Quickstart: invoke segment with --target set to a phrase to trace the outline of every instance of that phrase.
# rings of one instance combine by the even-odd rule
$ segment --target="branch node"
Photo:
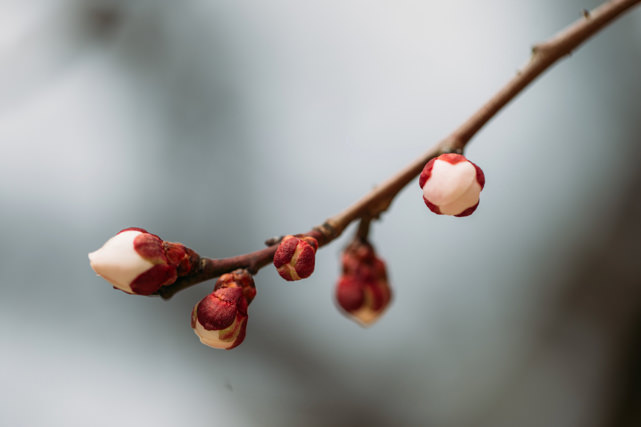
[[[530,59],[533,59],[538,56],[543,55],[545,51],[549,49],[549,46],[545,43],[547,42],[541,42],[536,44],[531,47],[531,52],[532,58]]]
[[[394,198],[389,197],[382,200],[377,204],[372,206],[367,213],[363,218],[367,217],[371,219],[379,219],[382,213],[386,212],[389,208]]]
[[[319,232],[323,235],[325,239],[332,240],[335,236],[339,235],[339,232],[328,220],[321,225],[313,228],[317,231]]]
[[[586,19],[590,19],[591,17],[590,11],[587,9],[583,9],[582,12],[584,18]]]
[[[249,266],[246,269],[249,273],[250,274],[253,276],[257,274],[259,270],[259,268],[256,262],[251,262]]]
[[[284,236],[275,236],[265,240],[264,244],[269,247],[270,246],[272,246],[278,243],[282,240]]]

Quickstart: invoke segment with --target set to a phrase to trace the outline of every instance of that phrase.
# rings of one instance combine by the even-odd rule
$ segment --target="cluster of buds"
[[[179,243],[166,242],[156,235],[149,233],[143,229],[131,227],[123,230],[110,239],[99,249],[89,254],[90,265],[95,272],[109,282],[116,288],[130,294],[149,295],[156,293],[161,287],[173,284],[179,277],[186,276],[196,268],[200,259],[199,255],[192,250]]]
[[[385,264],[377,255],[372,245],[368,242],[357,238],[346,248],[342,256],[342,275],[339,279],[336,286],[336,299],[339,306],[352,318],[363,326],[368,326],[378,319],[387,307],[391,299],[391,291],[388,281]]]
[[[247,270],[240,269],[231,273],[223,274],[217,281],[213,291],[194,306],[191,319],[191,326],[202,343],[213,348],[231,349],[241,344],[245,336],[248,316],[247,312],[248,306],[256,295],[256,291],[253,279]]]
[[[282,239],[274,255],[273,262],[280,276],[288,281],[295,281],[309,277],[314,272],[315,262],[315,255],[318,248],[318,242],[315,238],[307,236],[299,237],[288,235]]]
[[[112,237],[98,250],[89,254],[90,264],[94,271],[118,289],[130,294],[149,295],[156,293],[164,286],[174,284],[178,278],[199,272],[200,256],[192,250],[179,243],[166,242],[159,237],[139,228],[127,228]],[[213,348],[231,349],[241,344],[245,337],[249,305],[257,294],[252,275],[246,270],[240,269],[223,275],[217,281],[213,291],[194,306],[191,317],[191,327],[202,343]],[[378,319],[390,304],[391,294],[385,264],[377,255],[373,247],[359,230],[358,236],[345,250],[342,256],[342,274],[336,285],[336,302],[353,319],[363,326],[368,326]],[[419,181],[425,203],[434,213],[461,217],[471,215],[478,207],[480,194],[486,179],[481,169],[462,155],[449,153],[432,159],[425,165]],[[273,256],[273,263],[281,277],[290,282],[310,277],[314,270],[318,242],[314,237],[288,235],[283,238]],[[365,227],[369,227],[369,221],[362,221]]]
[[[432,159],[426,164],[420,176],[419,184],[423,191],[423,199],[428,208],[434,213],[462,217],[472,214],[478,206],[480,193],[485,183],[485,178],[481,169],[462,155],[453,153],[447,153]]]

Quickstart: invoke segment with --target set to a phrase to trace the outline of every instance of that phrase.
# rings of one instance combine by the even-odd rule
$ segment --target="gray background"
[[[340,251],[353,231],[318,253],[316,274],[301,283],[284,283],[270,267],[260,271],[244,344],[229,352],[203,347],[189,327],[190,308],[214,287],[212,281],[181,293],[169,302],[116,292],[89,268],[87,255],[124,226],[139,226],[215,258],[257,250],[268,236],[305,231],[342,209],[453,130],[525,63],[531,45],[557,32],[598,1],[460,1],[440,2],[401,0],[144,1],[2,0],[0,18],[0,422],[4,426],[175,426],[179,425],[274,426],[378,425],[437,426],[581,426],[640,425],[641,293],[639,188],[641,184],[641,9],[625,16],[535,83],[475,137],[466,154],[486,171],[487,182],[478,211],[466,220],[433,215],[424,207],[417,183],[405,189],[373,230],[373,241],[388,264],[395,300],[379,322],[365,331],[338,313],[332,299]]]

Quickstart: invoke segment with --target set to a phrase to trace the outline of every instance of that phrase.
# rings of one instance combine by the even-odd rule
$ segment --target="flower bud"
[[[307,236],[300,238],[290,235],[283,238],[274,255],[273,262],[279,273],[285,280],[292,281],[303,279],[308,277],[313,273],[315,265],[315,254],[319,244],[315,238]]]
[[[192,312],[191,325],[195,333],[200,339],[201,343],[214,348],[231,349],[241,344],[245,336],[248,316],[247,311],[248,304],[241,287],[221,287],[205,297],[195,306]]]
[[[187,275],[198,263],[199,257],[194,251],[178,243],[165,242],[157,236],[139,228],[126,228],[108,240],[100,249],[89,254],[90,264],[93,270],[116,288],[130,294],[150,295],[156,292],[163,286],[173,284],[179,276]]]
[[[381,316],[391,301],[391,291],[388,281],[384,262],[376,256],[373,246],[367,242],[357,240],[351,243],[346,249],[342,257],[343,273],[336,286],[336,300],[339,306],[352,318],[363,326],[369,326]]]
[[[462,154],[448,153],[432,159],[426,164],[420,176],[419,184],[423,191],[423,199],[428,208],[435,213],[460,217],[468,216],[475,211],[479,203],[479,195],[485,184],[485,178],[481,169],[475,164],[467,160]]]

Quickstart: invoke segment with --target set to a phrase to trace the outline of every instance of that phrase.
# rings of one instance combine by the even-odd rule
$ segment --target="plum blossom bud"
[[[336,300],[339,306],[353,319],[363,326],[369,326],[381,316],[391,301],[391,290],[388,282],[385,264],[376,254],[372,245],[365,241],[355,240],[346,249],[342,257],[343,273],[336,286]]]
[[[219,278],[212,293],[208,295],[195,306],[192,312],[191,326],[202,343],[213,348],[231,349],[241,344],[245,336],[248,317],[247,311],[248,305],[253,299],[256,293],[252,276],[245,270],[237,270],[232,273],[225,274]]]
[[[462,154],[447,153],[432,159],[426,164],[420,176],[419,184],[423,191],[423,199],[428,208],[435,213],[460,217],[468,216],[475,211],[479,203],[479,195],[485,184],[485,178],[481,169],[475,164],[467,160]]]
[[[313,273],[315,265],[315,254],[319,244],[315,238],[307,236],[301,238],[290,235],[283,238],[275,253],[273,260],[274,264],[280,276],[289,281],[293,281],[303,279],[308,277]]]
[[[166,286],[174,283],[178,277],[186,275],[198,264],[199,256],[192,250],[178,243],[165,242],[157,236],[139,228],[128,228],[121,231],[109,240],[98,250],[89,254],[90,264],[93,270],[116,288],[130,294],[150,295],[158,291],[162,286]]]

